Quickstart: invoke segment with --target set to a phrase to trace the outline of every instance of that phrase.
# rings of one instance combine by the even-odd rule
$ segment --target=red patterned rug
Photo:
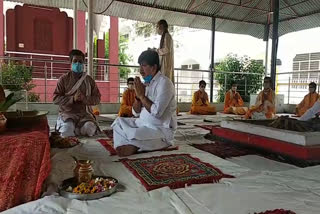
[[[111,139],[98,139],[97,141],[101,143],[101,144],[106,150],[110,152],[110,156],[118,155],[117,154],[117,153],[113,146],[113,140]],[[177,146],[171,146],[163,149],[150,151],[138,152],[141,153],[151,152],[162,151],[170,151],[177,150],[180,148]]]
[[[108,151],[109,151],[111,157],[112,156],[117,155],[117,153],[115,149],[113,147],[113,140],[103,139],[99,139],[96,141],[100,142],[101,145]]]
[[[212,183],[219,182],[220,179],[225,178],[233,178],[233,176],[225,174],[220,170],[210,164],[201,161],[197,158],[192,157],[188,154],[174,154],[170,155],[166,155],[147,158],[133,159],[121,159],[120,161],[140,180],[143,185],[148,191],[166,186],[167,186],[173,189],[186,187],[184,186],[186,185],[208,183]]]
[[[256,154],[255,152],[247,149],[236,146],[232,144],[217,142],[213,143],[199,144],[192,144],[192,146],[203,151],[209,152],[210,153],[214,155],[224,159],[234,157],[244,156],[245,155]]]
[[[254,213],[255,214],[296,214],[295,212],[288,210],[281,209],[277,209],[275,210],[269,210],[264,212]]]
[[[110,130],[103,130],[103,133],[107,135],[108,138],[113,139],[113,130],[112,129]]]

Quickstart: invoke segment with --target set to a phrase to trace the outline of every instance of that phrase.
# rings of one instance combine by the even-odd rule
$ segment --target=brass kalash
[[[79,185],[81,183],[83,182],[86,183],[90,181],[92,179],[94,171],[92,165],[93,161],[89,160],[78,160],[76,157],[72,156],[75,161],[76,165],[77,164],[75,168],[74,169],[74,177]]]
[[[93,161],[89,160],[79,160],[75,157],[73,156],[71,157],[75,160],[76,166],[73,171],[74,173],[74,177],[64,180],[60,186],[59,187],[59,191],[60,195],[66,198],[82,200],[93,200],[108,196],[116,192],[117,191],[118,181],[117,179],[107,176],[99,176],[93,175],[94,171],[92,165]],[[66,190],[70,188],[72,189],[78,185],[82,183],[88,183],[94,179],[98,179],[96,178],[101,179],[101,178],[111,180],[116,184],[112,187],[101,192],[85,194],[81,194],[75,193],[71,190]]]

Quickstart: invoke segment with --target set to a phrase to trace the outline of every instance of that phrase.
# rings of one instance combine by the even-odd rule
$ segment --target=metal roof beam
[[[306,0],[292,4],[291,5],[280,8],[280,10],[289,8],[290,7],[296,6],[297,5],[302,4],[311,0]]]
[[[188,13],[189,12],[193,6],[195,2],[195,0],[192,0],[189,4],[187,8]]]
[[[157,2],[157,0],[154,0],[153,5],[155,6]]]
[[[210,0],[205,0],[207,1],[204,1],[200,3],[199,4],[194,6],[195,7],[191,7],[193,6],[195,1],[194,0],[190,8],[187,9],[188,13],[190,13],[190,12],[195,10],[195,9],[208,2]]]
[[[225,4],[222,4],[218,10],[216,11],[216,15],[217,14],[224,8]],[[228,0],[225,1],[228,2]],[[240,3],[241,3],[241,2],[240,1]]]
[[[289,8],[292,12],[296,14],[296,16],[300,16],[299,15],[295,9],[293,7],[292,9],[292,5],[291,7],[287,0],[284,0],[284,2],[288,7],[289,5]]]
[[[254,1],[255,0],[249,0],[246,2],[242,2],[242,0],[240,0],[240,5],[242,5],[242,6],[250,3]]]
[[[180,12],[180,13],[197,15],[207,17],[211,17],[209,18],[215,17],[219,19],[223,19],[225,20],[242,22],[242,20],[238,19],[235,19],[222,16],[218,16],[213,14],[203,13],[192,11],[189,12],[191,13],[188,13],[188,11],[182,9],[167,7],[158,5],[154,6],[154,5],[149,3],[137,2],[133,0],[115,0],[115,1],[128,4],[141,6],[149,8],[151,8],[168,11],[175,12]],[[244,21],[246,23],[253,24],[264,25],[264,23],[255,22],[249,21]]]
[[[320,13],[320,9],[319,9],[312,11],[308,13],[301,15],[300,15],[296,17],[283,19],[279,22],[282,22],[287,21],[299,18],[308,16],[313,15],[319,13]]]
[[[261,2],[263,0],[260,0],[254,7],[254,8],[250,10],[250,11],[243,19],[244,22],[248,17],[253,11],[253,10],[257,8],[257,7]],[[241,3],[241,2],[240,1],[240,3]]]
[[[232,6],[236,6],[237,7],[249,9],[258,11],[263,12],[268,12],[268,10],[261,9],[247,6],[233,3],[229,2],[225,2],[220,0],[210,0],[213,2],[224,4]]]

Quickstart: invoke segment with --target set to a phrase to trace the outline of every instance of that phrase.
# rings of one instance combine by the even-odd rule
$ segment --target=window
[[[192,67],[192,69],[199,70],[200,69],[200,65],[198,64],[193,64]]]
[[[188,65],[181,65],[181,69],[188,69]]]

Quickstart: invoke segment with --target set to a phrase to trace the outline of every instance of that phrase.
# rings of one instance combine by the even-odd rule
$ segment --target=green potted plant
[[[32,79],[32,67],[29,67],[23,64],[16,64],[12,62],[8,62],[10,63],[5,63],[1,65],[1,73],[2,83],[5,89],[12,91],[17,91],[26,90],[28,91],[35,87],[34,84],[31,83]]]
[[[23,98],[15,98],[13,93],[10,94],[6,97],[5,98],[4,91],[1,85],[0,86],[0,133],[5,131],[7,122],[7,118],[5,117],[4,112],[8,110],[8,108],[14,104],[22,99]]]
[[[10,93],[1,103],[0,101],[0,113],[2,112],[6,112],[9,108],[9,107],[13,105],[17,102],[23,99],[22,97],[18,98],[14,96],[14,93]]]
[[[29,91],[36,86],[32,83],[32,71],[33,71],[32,67],[22,64],[18,64],[11,61],[7,62],[9,63],[5,63],[1,64],[1,72],[0,79],[2,83],[5,90],[5,94],[8,96],[10,93],[14,92],[14,96],[17,100],[18,98],[16,97],[22,97],[23,91]],[[11,110],[15,110],[15,107],[11,109]]]

